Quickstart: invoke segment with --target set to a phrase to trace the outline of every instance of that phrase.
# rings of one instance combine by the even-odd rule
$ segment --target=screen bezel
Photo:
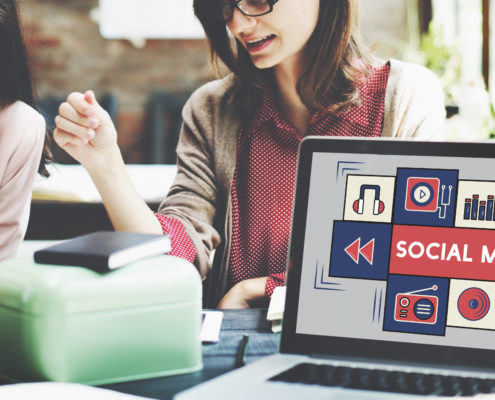
[[[327,336],[321,336],[296,333],[296,326],[298,309],[303,251],[303,245],[305,238],[307,210],[313,154],[323,152],[386,155],[485,158],[495,158],[495,142],[424,142],[403,140],[383,139],[319,137],[307,137],[300,143],[294,209],[288,260],[287,289],[285,309],[292,312],[285,312],[280,348],[281,353],[318,354],[328,356],[366,358],[409,363],[413,362],[471,368],[495,369],[495,350],[457,347],[376,340],[356,339]]]

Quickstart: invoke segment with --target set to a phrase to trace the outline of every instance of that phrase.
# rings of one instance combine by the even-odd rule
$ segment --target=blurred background
[[[28,48],[35,73],[40,108],[51,126],[59,103],[72,91],[93,90],[117,123],[120,145],[127,163],[175,163],[174,149],[180,122],[179,111],[186,97],[200,85],[215,77],[208,64],[207,47],[199,26],[192,14],[192,0],[20,0]],[[425,65],[433,70],[443,82],[449,116],[446,132],[449,140],[474,140],[487,138],[495,133],[491,92],[495,90],[495,65],[491,27],[491,0],[361,0],[361,23],[364,38],[377,55],[385,59],[392,57]],[[56,161],[66,163],[72,162],[65,154],[57,153]]]
[[[192,13],[192,0],[19,0],[28,48],[37,85],[40,110],[51,127],[59,105],[70,92],[92,89],[117,124],[118,139],[131,179],[142,197],[154,211],[168,191],[175,175],[175,149],[181,121],[180,112],[183,104],[192,91],[215,77],[208,63],[207,47],[201,28]],[[495,41],[492,26],[493,0],[360,0],[362,32],[365,40],[381,59],[395,58],[420,64],[429,68],[440,78],[445,92],[447,109],[446,140],[479,140],[495,137],[495,120],[492,106],[495,92]],[[35,184],[26,239],[43,240],[64,239],[99,230],[112,228],[98,192],[85,170],[62,151],[56,151],[50,179],[38,177]]]

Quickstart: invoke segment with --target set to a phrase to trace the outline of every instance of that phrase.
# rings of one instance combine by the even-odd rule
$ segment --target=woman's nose
[[[233,14],[232,19],[227,22],[227,26],[234,35],[238,34],[245,33],[251,28],[256,25],[257,21],[256,22],[256,17],[252,17],[245,15],[239,10],[237,8],[233,8]]]

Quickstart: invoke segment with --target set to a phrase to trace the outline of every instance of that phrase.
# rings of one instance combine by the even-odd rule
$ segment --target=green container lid
[[[30,257],[0,262],[0,305],[27,314],[45,315],[51,317],[63,315],[132,308],[186,302],[201,299],[201,280],[198,272],[189,262],[177,257],[167,255],[141,260],[107,273],[99,273],[82,267],[36,264]]]

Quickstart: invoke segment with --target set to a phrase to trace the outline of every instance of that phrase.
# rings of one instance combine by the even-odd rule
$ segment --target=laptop
[[[288,269],[287,292],[279,353],[260,360],[178,394],[175,399],[324,399],[415,398],[422,395],[467,396],[482,392],[495,392],[495,147],[492,143],[417,142],[379,139],[347,139],[328,137],[310,137],[303,140],[300,149]]]

